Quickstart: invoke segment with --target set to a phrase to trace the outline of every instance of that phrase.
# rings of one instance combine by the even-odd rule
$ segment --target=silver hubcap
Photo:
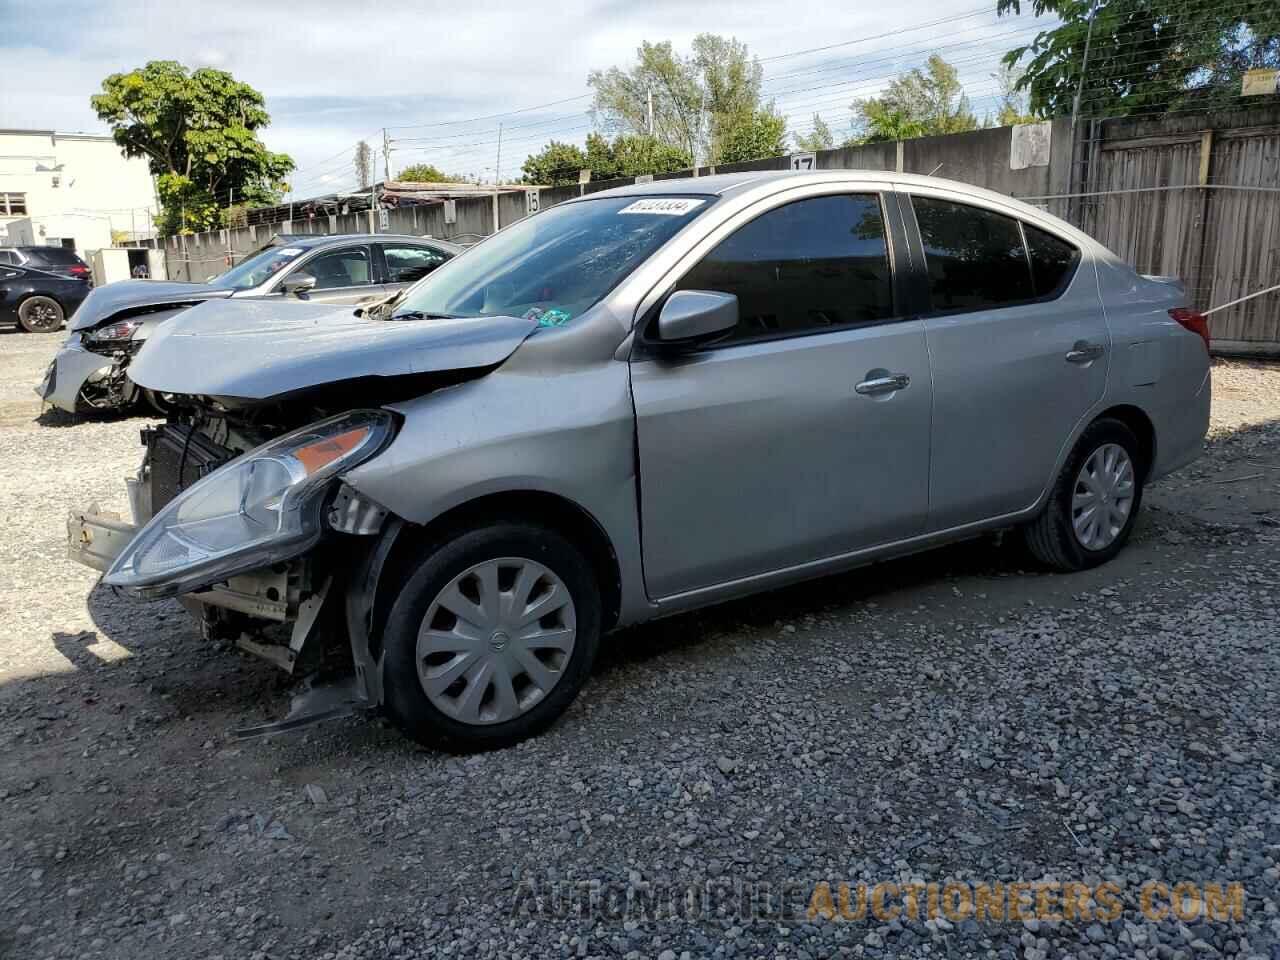
[[[1077,540],[1085,549],[1102,550],[1111,545],[1120,534],[1128,519],[1132,508],[1135,488],[1135,473],[1131,459],[1122,446],[1110,443],[1098,448],[1088,457],[1077,475],[1072,498],[1072,525]]]
[[[525,713],[546,697],[560,680],[572,654],[577,635],[574,603],[563,581],[544,565],[524,558],[501,558],[478,564],[461,573],[438,594],[429,608],[417,636],[417,664],[420,683],[430,702],[448,716],[468,724],[499,724]]]

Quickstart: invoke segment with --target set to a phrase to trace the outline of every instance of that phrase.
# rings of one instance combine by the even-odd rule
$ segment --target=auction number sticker
[[[681,216],[688,213],[704,203],[705,199],[685,198],[651,198],[636,201],[619,210],[618,214],[651,214]]]

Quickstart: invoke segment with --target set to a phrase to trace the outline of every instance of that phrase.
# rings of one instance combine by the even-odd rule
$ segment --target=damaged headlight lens
[[[141,325],[141,321],[133,320],[127,320],[111,324],[93,331],[88,335],[88,339],[94,342],[117,342],[131,339],[136,331]]]
[[[157,598],[196,590],[238,573],[300,555],[312,546],[321,533],[321,505],[330,480],[381,452],[394,432],[394,418],[383,410],[356,410],[306,427],[250,451],[210,473],[169,502],[131,541],[109,569],[103,582],[142,597]]]

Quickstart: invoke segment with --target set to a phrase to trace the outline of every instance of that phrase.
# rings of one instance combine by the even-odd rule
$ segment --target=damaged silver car
[[[94,289],[71,319],[69,334],[35,391],[48,403],[71,414],[129,409],[144,404],[163,414],[169,410],[166,396],[154,390],[140,389],[129,375],[131,360],[159,325],[198,303],[229,298],[295,298],[319,303],[371,305],[388,299],[460,252],[461,248],[447,241],[407,236],[354,234],[350,235],[280,235],[226,271],[204,283],[139,280],[120,281]]]
[[[412,738],[458,750],[506,745],[543,729],[565,711],[587,678],[603,634],[623,626],[999,529],[1022,528],[1033,553],[1060,571],[1087,568],[1111,559],[1130,535],[1145,484],[1196,457],[1207,425],[1210,392],[1207,328],[1175,280],[1142,277],[1086,235],[1039,210],[987,191],[903,173],[836,172],[726,175],[629,187],[572,200],[513,225],[447,263],[382,312],[266,300],[206,302],[164,324],[135,359],[131,375],[145,388],[174,396],[168,422],[144,432],[145,458],[130,490],[136,524],[89,512],[70,518],[71,555],[106,570],[105,584],[141,599],[181,596],[212,636],[224,636],[294,672],[311,671],[327,644],[349,651],[354,674],[346,706],[383,710]]]

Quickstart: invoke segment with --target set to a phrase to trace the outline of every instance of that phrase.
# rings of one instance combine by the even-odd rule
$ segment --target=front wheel
[[[1138,441],[1130,428],[1117,420],[1101,419],[1090,425],[1081,436],[1057,478],[1044,512],[1024,529],[1029,550],[1045,565],[1064,571],[1084,570],[1108,561],[1120,551],[1130,535],[1140,506],[1147,463],[1143,462]]]
[[[557,533],[537,525],[514,522],[496,524],[463,534],[427,556],[408,578],[392,606],[385,630],[384,690],[387,713],[400,730],[422,743],[456,752],[504,747],[543,731],[568,708],[588,676],[599,644],[602,606],[595,573],[581,550]]]
[[[28,332],[49,332],[59,330],[64,323],[65,315],[61,305],[55,300],[49,297],[37,295],[29,297],[21,303],[18,309],[18,320],[22,328]]]

